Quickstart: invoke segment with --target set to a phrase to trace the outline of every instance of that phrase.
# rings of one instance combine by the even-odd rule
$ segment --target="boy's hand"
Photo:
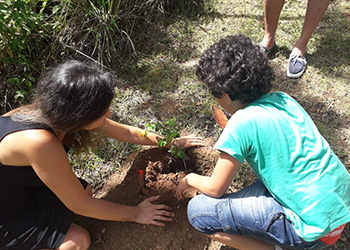
[[[188,175],[184,177],[180,182],[177,187],[175,195],[179,201],[180,200],[183,199],[183,192],[187,189],[191,187],[188,183],[187,180]]]

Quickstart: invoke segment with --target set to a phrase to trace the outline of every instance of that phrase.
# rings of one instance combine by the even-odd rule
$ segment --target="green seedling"
[[[172,142],[173,139],[181,137],[180,136],[180,132],[178,127],[176,123],[175,123],[172,118],[171,120],[164,122],[158,122],[150,124],[145,124],[145,128],[142,132],[143,137],[144,136],[149,132],[154,132],[161,135],[163,137],[158,138],[158,145],[160,148],[164,147]],[[184,149],[179,147],[174,144],[172,144],[169,150],[169,152],[175,159],[180,157],[183,161],[187,159],[187,155],[185,154]]]

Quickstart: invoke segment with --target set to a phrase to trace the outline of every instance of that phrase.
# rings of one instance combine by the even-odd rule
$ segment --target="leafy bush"
[[[2,110],[5,111],[9,107],[14,106],[26,102],[33,82],[42,69],[43,62],[47,56],[45,53],[45,49],[50,42],[50,26],[47,22],[47,15],[43,13],[45,0],[44,2],[24,0],[0,0],[0,49],[1,63],[0,68],[3,76],[6,75],[5,79],[0,79],[5,82],[1,88]]]
[[[0,0],[0,54],[1,58],[0,69],[1,73],[0,80],[1,84],[0,88],[1,94],[0,98],[1,112],[4,113],[8,110],[27,102],[32,88],[45,66],[49,66],[72,57],[82,60],[94,61],[112,71],[119,67],[122,58],[137,50],[137,46],[141,47],[147,38],[153,35],[146,27],[168,12],[175,13],[193,14],[196,8],[202,8],[205,4],[206,0],[88,0],[84,1],[76,0],[65,1],[33,0]]]
[[[55,35],[58,39],[62,47],[62,50],[66,50],[68,54],[76,54],[94,61],[110,69],[115,69],[120,63],[120,59],[137,51],[137,45],[143,44],[152,35],[149,26],[166,13],[194,13],[194,9],[204,5],[205,0],[151,0],[147,1],[143,0],[90,0],[84,1],[76,0],[72,0],[59,4],[60,22],[66,24],[59,27]]]

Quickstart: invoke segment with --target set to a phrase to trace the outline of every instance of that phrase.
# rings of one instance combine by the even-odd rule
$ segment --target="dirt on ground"
[[[234,249],[212,240],[194,229],[187,220],[187,202],[198,193],[195,189],[190,189],[184,194],[185,200],[178,201],[174,196],[177,184],[187,173],[194,172],[210,176],[218,156],[218,152],[210,146],[206,146],[187,150],[188,159],[185,161],[181,159],[175,159],[168,153],[167,149],[153,148],[146,149],[131,156],[123,170],[111,176],[104,188],[95,194],[99,198],[126,205],[136,205],[146,198],[155,195],[161,196],[156,203],[163,203],[170,206],[176,215],[172,222],[167,223],[165,227],[160,227],[129,222],[118,222],[104,221],[88,218],[78,217],[76,223],[86,227],[91,234],[92,242],[90,250],[185,250],[223,250]],[[244,172],[247,181],[243,184],[237,181],[230,186],[229,191],[234,191],[248,185],[256,179],[254,172]],[[329,250],[342,249],[343,245],[349,241],[349,226],[343,233],[342,237],[335,246],[328,248]]]
[[[212,170],[218,156],[218,152],[211,147],[200,147],[202,148],[190,149],[187,153],[188,157],[185,161],[179,158],[175,159],[168,153],[166,149],[154,148],[146,149],[131,156],[126,165],[121,173],[117,173],[111,176],[107,184],[97,195],[100,198],[114,202],[127,205],[136,205],[146,198],[155,195],[160,195],[160,199],[156,202],[166,204],[172,208],[176,215],[172,222],[167,223],[165,227],[159,227],[151,225],[145,225],[129,222],[111,222],[79,217],[76,222],[87,228],[91,235],[92,241],[91,250],[143,249],[153,250],[178,249],[224,249],[222,245],[216,242],[212,242],[209,238],[195,230],[189,223],[187,219],[187,204],[190,198],[196,195],[197,191],[193,189],[189,189],[185,192],[183,200],[179,201],[174,197],[176,187],[179,182],[187,173],[194,172],[204,174],[209,174]]]

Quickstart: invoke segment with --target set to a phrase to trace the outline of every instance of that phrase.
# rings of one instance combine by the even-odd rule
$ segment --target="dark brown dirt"
[[[189,189],[185,194],[185,199],[179,202],[174,196],[177,184],[188,172],[195,172],[206,175],[210,175],[212,171],[218,156],[218,152],[211,147],[200,147],[202,148],[191,149],[187,152],[188,160],[184,161],[180,159],[174,160],[166,150],[157,148],[147,149],[131,156],[121,173],[117,173],[111,176],[107,184],[96,196],[114,202],[127,205],[136,205],[144,199],[154,195],[160,195],[158,203],[163,203],[170,206],[176,215],[173,221],[169,223],[164,227],[159,227],[151,225],[144,225],[128,222],[118,222],[104,221],[79,217],[76,223],[81,225],[88,229],[91,235],[92,240],[92,244],[89,250],[138,250],[183,250],[224,250],[233,249],[220,243],[213,241],[204,235],[195,230],[188,222],[186,209],[189,199],[196,195],[197,191],[193,189]],[[247,168],[241,172],[230,187],[231,192],[248,185],[255,180],[254,173]],[[343,233],[342,237],[335,246],[327,249],[331,250],[343,249],[344,243],[349,243],[349,225]],[[243,175],[245,180],[242,184],[238,178]],[[140,181],[139,170],[143,171],[143,177]]]
[[[190,188],[184,195],[185,199],[179,202],[174,196],[177,184],[187,173],[192,172],[203,173],[203,169],[207,171],[212,168],[216,161],[217,153],[210,147],[204,147],[188,151],[188,160],[174,159],[165,149],[153,148],[142,151],[132,156],[129,160],[123,172],[111,176],[107,184],[99,195],[101,198],[118,203],[129,205],[136,205],[144,199],[154,195],[161,195],[157,203],[163,203],[170,206],[176,215],[173,221],[169,223],[164,227],[159,227],[151,225],[143,225],[135,223],[102,221],[88,218],[78,218],[77,223],[82,225],[87,228],[91,235],[92,239],[92,243],[91,250],[137,249],[220,249],[220,244],[212,243],[207,237],[193,229],[187,220],[187,204],[190,198],[197,194],[196,190]],[[143,170],[144,176],[144,180],[140,181],[139,174],[139,170]]]

